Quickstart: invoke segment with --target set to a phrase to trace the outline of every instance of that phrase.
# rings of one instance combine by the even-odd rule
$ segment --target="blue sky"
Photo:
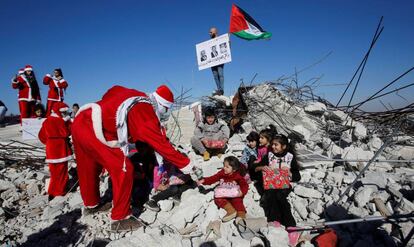
[[[43,75],[58,67],[62,68],[65,77],[69,84],[65,101],[69,104],[76,102],[83,104],[99,100],[103,93],[113,85],[118,84],[151,93],[158,85],[165,83],[178,92],[181,87],[192,88],[191,95],[196,99],[213,91],[215,86],[210,69],[199,71],[197,67],[195,45],[208,39],[208,31],[211,26],[217,26],[221,35],[229,30],[229,20],[232,1],[214,0],[208,1],[19,1],[0,0],[0,55],[0,98],[13,113],[18,113],[16,90],[11,88],[10,80],[17,70],[27,64],[33,66],[40,84]],[[299,75],[299,82],[303,83],[311,78],[323,75],[320,83],[325,84],[347,83],[350,79],[368,48],[379,19],[383,16],[385,29],[372,52],[356,95],[356,100],[365,98],[414,65],[414,14],[414,2],[377,0],[363,1],[267,1],[234,1],[255,19],[265,30],[274,34],[270,41],[246,41],[231,36],[233,61],[225,66],[225,94],[233,94],[242,79],[247,82],[258,72],[255,82],[273,80],[307,66],[332,51],[331,55],[322,63]],[[316,93],[335,103],[346,86],[318,86]],[[408,102],[395,95],[384,98],[383,102],[398,107],[414,101],[414,87],[400,93]],[[410,74],[389,90],[414,82],[414,75]],[[378,101],[368,105],[368,109],[384,110]],[[46,100],[47,86],[40,85],[44,104]]]

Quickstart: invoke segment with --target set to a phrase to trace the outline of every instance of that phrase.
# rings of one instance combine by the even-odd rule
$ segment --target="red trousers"
[[[241,211],[246,212],[246,210],[243,203],[243,197],[239,197],[235,198],[215,198],[214,201],[216,205],[220,208],[224,208],[224,206],[228,203],[229,203],[234,207],[236,211]]]
[[[52,196],[64,196],[66,193],[66,186],[69,179],[68,174],[68,162],[66,161],[67,162],[57,163],[49,163],[50,179],[48,191],[48,194]]]
[[[48,100],[47,103],[46,113],[46,117],[50,115],[51,113],[51,111],[53,107],[53,105],[57,103],[59,101],[54,101]]]
[[[81,195],[85,206],[92,207],[99,204],[100,198],[99,184],[100,182],[99,177],[103,168],[107,170],[110,176],[112,182],[113,198],[113,206],[111,216],[112,220],[119,220],[127,218],[131,213],[130,202],[133,183],[133,166],[129,159],[124,157],[124,155],[119,148],[111,148],[102,143],[97,139],[93,130],[91,118],[91,110],[86,110],[77,116],[72,126],[72,134],[77,163],[77,169]],[[124,161],[126,164],[126,172],[122,170]]]
[[[22,122],[22,118],[29,118],[34,117],[35,113],[34,114],[35,102],[33,101],[18,101],[19,105],[20,115],[20,122]]]

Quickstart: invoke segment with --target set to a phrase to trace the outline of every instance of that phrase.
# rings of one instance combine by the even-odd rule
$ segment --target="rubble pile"
[[[160,202],[161,212],[157,212],[146,210],[138,217],[149,225],[133,233],[130,237],[111,242],[109,246],[134,246],[138,243],[143,242],[148,243],[148,246],[198,246],[207,241],[213,241],[219,246],[251,246],[257,244],[265,245],[259,237],[254,237],[250,239],[245,239],[241,237],[233,222],[221,223],[220,232],[219,236],[208,231],[208,226],[210,222],[221,219],[225,214],[224,209],[218,209],[214,202],[212,186],[205,186],[207,191],[195,189],[188,190],[184,192],[179,203],[175,202],[171,199]],[[241,151],[238,147],[242,137],[241,135],[235,135],[230,140],[230,151],[220,158],[215,156],[210,160],[205,162],[190,149],[181,151],[187,152],[191,159],[197,160],[203,171],[204,176],[211,176],[223,168],[223,162],[224,158],[230,155],[234,155]],[[244,199],[248,217],[255,218],[264,217],[263,209],[259,205],[260,196],[257,192],[254,186],[250,183],[249,190]],[[287,246],[288,242],[287,233],[283,228],[277,229],[273,227],[265,227],[263,230],[272,242],[272,246]]]
[[[280,133],[286,134],[294,141],[301,168],[302,181],[293,184],[293,190],[288,197],[298,227],[314,226],[326,221],[350,219],[361,217],[412,213],[414,209],[413,197],[414,177],[414,140],[411,135],[399,133],[388,140],[386,136],[373,130],[362,121],[355,121],[343,111],[321,102],[299,102],[290,98],[270,84],[261,84],[244,93],[243,98],[248,110],[241,127],[243,131],[230,137],[226,154],[219,158],[215,156],[207,162],[196,155],[187,142],[192,134],[193,123],[191,107],[182,107],[180,115],[174,121],[174,140],[180,140],[179,148],[198,164],[205,176],[213,175],[223,167],[223,158],[232,155],[239,157],[246,144],[244,139],[251,130],[259,131],[270,124],[275,125]],[[283,227],[266,226],[261,228],[258,234],[247,237],[240,233],[233,222],[215,224],[220,230],[211,231],[212,222],[219,220],[226,214],[214,204],[212,186],[206,186],[203,190],[192,189],[183,193],[180,203],[172,199],[160,201],[161,212],[135,209],[134,215],[146,225],[135,232],[119,233],[110,230],[109,211],[86,216],[82,215],[82,202],[75,175],[71,174],[71,191],[65,197],[57,197],[49,202],[45,189],[48,183],[48,171],[46,164],[40,165],[32,158],[33,165],[12,158],[5,159],[1,152],[0,169],[0,224],[7,227],[0,228],[0,243],[27,246],[39,245],[55,246],[62,242],[69,246],[196,246],[212,240],[218,246],[288,246],[288,234]],[[387,223],[356,223],[333,227],[338,232],[339,246],[392,246],[407,235],[414,226],[412,219],[395,224]],[[260,204],[260,196],[251,183],[244,201],[248,218],[260,218],[265,216]],[[302,235],[302,246],[314,246],[309,242],[315,232],[305,231]],[[101,192],[103,196],[108,189],[108,175],[101,179]],[[26,159],[33,152],[33,157],[40,157],[38,149],[25,147]],[[223,101],[228,108],[232,101],[221,95]],[[364,168],[376,154],[376,160],[365,171]],[[354,185],[355,180],[362,169],[363,174]],[[343,193],[352,185],[348,193]],[[414,244],[412,239],[409,244]]]
[[[69,243],[75,244],[78,239],[73,234],[73,238],[61,233],[71,233],[78,232],[77,236],[81,237],[86,227],[76,222],[81,216],[80,208],[82,204],[79,192],[69,193],[64,197],[57,197],[49,203],[45,188],[49,181],[49,172],[46,166],[40,169],[37,167],[33,168],[29,166],[8,166],[0,171],[0,224],[6,227],[0,228],[0,242],[7,243],[11,246],[21,245],[25,246],[41,245],[43,240],[46,246],[51,246],[62,241]]]
[[[139,215],[139,219],[147,225],[137,231],[128,233],[124,232],[118,233],[110,230],[110,224],[109,211],[86,216],[82,216],[82,200],[78,189],[68,193],[63,197],[57,197],[49,202],[45,189],[48,183],[48,171],[45,165],[42,170],[25,167],[6,167],[0,171],[0,194],[1,202],[0,223],[8,227],[0,229],[1,242],[13,245],[31,246],[35,245],[54,246],[63,242],[73,246],[89,246],[93,243],[100,243],[105,245],[112,241],[109,246],[135,246],[139,243],[145,243],[145,246],[197,246],[203,242],[215,240],[218,245],[225,246],[232,244],[239,246],[249,246],[253,243],[263,243],[260,238],[244,239],[240,237],[234,224],[230,222],[221,225],[220,230],[221,237],[211,233],[207,236],[207,227],[210,221],[218,220],[224,216],[225,211],[218,209],[213,200],[213,192],[209,186],[206,192],[200,193],[198,189],[189,190],[184,192],[179,203],[171,199],[160,202],[161,211],[157,213],[149,210],[141,212],[135,208],[134,215]],[[223,159],[232,153],[225,154],[221,159],[214,157],[209,161],[205,162],[190,149],[183,150],[193,159],[197,159],[206,177],[212,175],[223,167]],[[264,217],[263,209],[259,205],[260,197],[252,184],[249,191],[245,198],[245,202],[249,217]],[[282,229],[276,230],[266,230],[270,238],[287,245],[287,232]],[[103,196],[108,188],[108,175],[102,177],[101,192]],[[240,141],[240,137],[236,136],[230,142],[234,143]],[[276,235],[270,234],[275,231],[281,233]],[[240,151],[236,147],[234,151]]]
[[[294,209],[298,221],[307,222],[335,219],[326,211],[335,201],[344,206],[346,214],[341,218],[351,215],[358,217],[381,214],[379,205],[385,205],[388,214],[401,214],[413,212],[414,166],[414,138],[407,133],[401,132],[398,136],[382,136],[382,140],[376,133],[380,127],[376,126],[375,131],[370,131],[363,123],[354,120],[344,112],[320,102],[297,102],[292,100],[270,84],[262,84],[244,94],[244,99],[249,109],[247,119],[255,129],[261,130],[270,124],[276,125],[280,132],[287,135],[294,141],[302,167],[302,180],[295,187],[289,198]],[[354,180],[359,173],[381,148],[388,137],[392,143],[379,153],[377,160],[384,161],[373,163],[354,187],[343,198],[339,197]],[[413,226],[413,221],[400,224],[405,237]],[[390,234],[392,230],[388,225],[385,230]],[[372,239],[365,243],[365,245],[376,242]],[[346,241],[351,241],[349,236],[345,235]],[[404,197],[399,191],[407,192]],[[316,157],[313,161],[311,156]]]

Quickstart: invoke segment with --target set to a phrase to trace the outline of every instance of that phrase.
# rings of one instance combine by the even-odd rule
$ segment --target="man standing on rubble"
[[[72,128],[72,133],[76,157],[81,195],[85,206],[84,214],[89,214],[104,210],[100,203],[99,182],[99,176],[103,168],[109,172],[113,188],[113,206],[111,216],[112,220],[111,229],[118,231],[134,230],[140,227],[141,223],[131,216],[130,200],[133,182],[133,165],[127,157],[129,151],[128,142],[134,143],[138,141],[146,143],[150,146],[165,159],[178,167],[183,173],[188,174],[192,172],[192,165],[189,159],[174,149],[161,129],[160,120],[167,114],[173,103],[173,94],[167,86],[162,85],[153,93],[148,96],[142,92],[120,86],[114,86],[105,93],[100,101],[82,106],[75,118]]]
[[[223,73],[224,68],[224,64],[222,64],[215,66],[211,67],[211,68],[213,75],[217,88],[217,90],[213,93],[213,97],[215,95],[223,95],[224,93],[224,71]],[[218,33],[217,28],[213,27],[212,27],[209,32],[210,38],[213,39],[217,37]],[[216,51],[215,51],[216,53],[218,52]],[[212,52],[213,54],[213,49]]]

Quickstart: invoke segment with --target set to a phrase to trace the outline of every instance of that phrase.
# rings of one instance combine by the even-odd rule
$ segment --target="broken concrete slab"
[[[248,134],[252,132],[254,130],[252,124],[249,122],[244,122],[241,126],[245,133]]]
[[[10,189],[14,189],[15,187],[15,185],[11,182],[10,181],[0,180],[0,192],[5,191]]]
[[[305,107],[304,109],[305,111],[306,112],[317,115],[323,115],[326,111],[327,110],[326,105],[320,102],[309,102]]]
[[[174,207],[174,204],[172,200],[162,200],[158,202],[160,207],[161,211],[168,212]]]
[[[80,208],[82,207],[83,203],[82,197],[81,197],[80,193],[72,193],[69,195],[68,204],[71,209]]]
[[[308,213],[306,206],[308,204],[306,200],[304,199],[297,199],[293,201],[293,206],[296,211],[300,216],[303,220],[307,219]]]
[[[330,182],[331,184],[335,184],[337,186],[341,186],[342,182],[344,178],[344,174],[342,173],[332,172],[328,172],[326,177],[326,181]]]
[[[365,160],[367,160],[371,159],[374,155],[375,154],[371,151],[366,151],[359,147],[353,146],[354,145],[344,148],[342,159],[353,160],[363,160],[365,161],[358,161],[346,162],[350,165],[360,170],[365,166],[367,162]]]
[[[39,188],[40,186],[36,180],[30,180],[26,182],[28,183],[27,184],[26,191],[29,197],[34,197],[41,193],[40,192]]]
[[[355,124],[355,128],[354,129],[353,134],[356,138],[360,140],[361,139],[365,138],[367,135],[367,130],[365,126],[361,123],[360,122],[356,122]]]
[[[304,140],[308,140],[309,142],[310,138],[311,132],[302,125],[295,125],[292,129],[292,131],[294,131],[302,136]]]
[[[294,188],[294,192],[295,194],[305,198],[314,198],[318,199],[322,197],[322,193],[318,191],[311,188],[308,188],[300,185],[296,185]]]
[[[383,141],[375,135],[373,135],[370,139],[368,143],[368,147],[369,147],[371,151],[376,151],[383,145]]]
[[[361,187],[356,191],[354,196],[354,200],[357,205],[357,206],[361,208],[366,206],[366,205],[370,200],[372,193],[376,191],[375,190],[372,186],[364,186],[362,187]]]

